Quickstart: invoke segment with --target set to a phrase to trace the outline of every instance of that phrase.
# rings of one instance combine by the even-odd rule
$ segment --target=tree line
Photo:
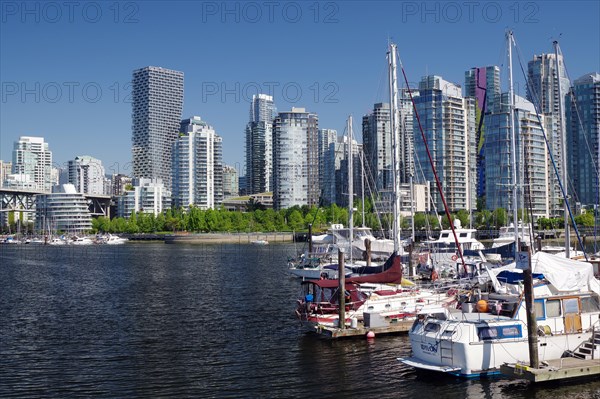
[[[288,209],[280,210],[266,209],[259,204],[248,202],[245,211],[231,211],[224,209],[213,209],[203,210],[193,206],[186,208],[169,209],[156,216],[152,214],[142,212],[134,213],[128,218],[117,217],[112,219],[101,217],[92,219],[92,233],[104,232],[117,233],[162,233],[191,232],[197,233],[220,232],[279,232],[306,231],[310,223],[315,233],[325,231],[332,223],[348,224],[348,209],[335,204],[325,207],[296,206]],[[483,210],[470,213],[465,210],[460,210],[451,215],[452,220],[459,219],[464,227],[472,226],[477,229],[496,230],[511,223],[511,219],[505,209],[499,208],[493,211]],[[388,232],[392,230],[393,219],[389,214],[380,216],[374,208],[372,201],[365,201],[365,208],[363,213],[362,201],[357,201],[354,214],[354,226],[368,226],[375,232]],[[445,215],[415,213],[414,218],[415,230],[436,230],[449,228],[449,223]],[[8,225],[3,228],[3,233],[17,233],[30,234],[34,233],[33,225],[22,220],[15,220],[14,214],[9,212]],[[563,218],[538,218],[535,228],[539,230],[560,229],[564,226]],[[577,225],[583,227],[594,227],[594,213],[589,211],[575,217]],[[401,227],[405,230],[411,228],[411,217],[401,217]],[[525,212],[519,211],[518,218],[526,223],[530,221]]]
[[[142,212],[134,213],[128,218],[113,218],[100,217],[92,221],[93,232],[130,233],[161,233],[192,232],[197,233],[220,232],[278,232],[307,231],[310,223],[315,233],[325,231],[333,223],[348,225],[348,209],[335,204],[325,207],[296,206],[281,210],[265,209],[259,205],[249,204],[245,211],[232,211],[224,209],[213,209],[203,210],[193,206],[187,208],[169,209],[157,216]],[[463,227],[472,226],[477,229],[496,230],[509,224],[511,220],[506,210],[501,207],[493,211],[484,210],[470,213],[464,209],[452,214],[450,218],[460,220]],[[379,217],[371,202],[366,201],[363,213],[362,203],[357,203],[354,219],[354,226],[368,226],[375,232],[391,232],[393,220],[390,214]],[[446,215],[415,213],[414,218],[415,230],[435,230],[450,228]],[[563,225],[563,218],[539,218],[535,227],[540,230],[561,229]],[[580,227],[594,227],[594,215],[589,212],[576,216],[575,221]],[[401,229],[411,229],[411,217],[401,217]],[[519,219],[528,224],[529,218],[522,212],[518,212]]]

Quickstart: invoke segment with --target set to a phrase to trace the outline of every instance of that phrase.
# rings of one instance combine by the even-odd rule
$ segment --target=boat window
[[[436,323],[429,323],[424,327],[425,332],[438,332],[440,329],[440,325]]]
[[[522,330],[521,325],[507,325],[509,326],[487,327],[478,327],[478,335],[481,340],[500,339],[509,338],[522,338]]]
[[[480,339],[481,340],[485,340],[494,339],[498,338],[498,332],[496,328],[492,327],[480,327],[482,328],[478,328],[478,335]]]
[[[467,233],[460,233],[459,236],[462,237],[467,237]]]
[[[447,238],[449,237],[449,233],[441,233],[441,238]]]
[[[600,305],[597,297],[581,297],[582,312],[596,312],[600,311]]]
[[[546,302],[546,317],[548,318],[561,316],[561,313],[560,300],[549,300],[547,301]]]
[[[511,326],[501,327],[501,332],[500,334],[502,338],[518,338],[522,336],[521,330],[521,326],[519,325],[515,325]]]
[[[563,300],[564,312],[566,314],[573,313],[578,314],[579,312],[579,302],[578,298],[568,298],[570,299],[565,299]]]
[[[546,318],[544,303],[544,299],[537,299],[534,301],[535,307],[535,311],[536,319],[539,320],[545,320]]]

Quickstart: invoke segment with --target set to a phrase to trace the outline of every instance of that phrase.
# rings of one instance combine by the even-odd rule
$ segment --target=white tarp
[[[592,291],[600,295],[600,281],[594,277],[592,264],[586,262],[569,259],[542,252],[538,252],[531,256],[532,273],[540,273],[549,281],[556,290],[563,292],[586,291]],[[494,283],[498,282],[495,277],[503,270],[509,270],[512,272],[522,272],[522,270],[516,268],[515,262],[507,266],[489,270],[490,274]]]

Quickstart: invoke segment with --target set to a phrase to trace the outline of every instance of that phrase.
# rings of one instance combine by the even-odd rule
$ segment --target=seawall
[[[265,240],[270,244],[274,243],[293,242],[294,238],[293,233],[201,233],[197,234],[180,234],[166,235],[164,238],[165,243],[169,244],[186,243],[208,244],[212,243],[217,244],[227,243],[242,244],[249,244],[254,241]]]

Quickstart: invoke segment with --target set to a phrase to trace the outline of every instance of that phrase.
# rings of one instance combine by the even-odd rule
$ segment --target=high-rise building
[[[111,185],[112,189],[111,191],[111,195],[116,196],[121,195],[125,193],[127,187],[132,185],[132,177],[122,174],[113,174],[111,178]]]
[[[161,213],[170,206],[171,200],[170,192],[166,188],[160,179],[142,179],[133,179],[133,188],[127,191],[122,195],[118,197],[117,217],[129,218],[133,212],[140,212],[152,214],[156,216]]]
[[[249,194],[273,191],[273,181],[272,177],[273,169],[273,155],[272,132],[275,109],[273,102],[273,97],[265,94],[254,95],[250,107],[250,118],[245,130],[246,140],[246,192]]]
[[[268,122],[272,122],[276,114],[276,108],[273,101],[273,97],[269,95],[263,94],[257,94],[253,95],[249,115],[249,122],[259,122],[263,121]]]
[[[450,211],[467,210],[476,209],[476,190],[477,178],[476,174],[475,99],[470,97],[462,97],[460,86],[447,82],[438,76],[430,75],[422,78],[419,84],[419,96],[415,97],[415,104],[434,164],[438,176],[443,185],[444,195]],[[419,159],[421,164],[428,163],[428,157],[423,140],[415,140],[415,156]],[[438,210],[443,210],[443,204],[437,190],[432,189],[431,194]],[[425,181],[435,181],[432,167],[422,167]],[[414,125],[415,132],[419,129],[415,118]]]
[[[595,205],[599,204],[599,198],[600,148],[600,73],[589,73],[575,80],[566,100],[567,153],[569,154],[569,177],[573,184],[576,200],[582,204]]]
[[[174,207],[182,207],[186,208],[190,205],[194,205],[202,209],[213,209],[222,202],[223,196],[222,138],[216,134],[215,130],[198,116],[181,121],[180,136],[173,144],[173,164],[172,199]]]
[[[30,181],[34,183],[36,189],[45,192],[51,192],[53,183],[52,178],[52,153],[49,149],[48,143],[44,142],[44,139],[40,137],[21,136],[18,141],[14,143],[12,166],[12,173],[18,175],[28,175]]]
[[[273,199],[275,209],[285,209],[297,205],[317,205],[320,197],[319,182],[318,141],[318,115],[308,112],[303,108],[294,108],[287,112],[280,112],[273,122],[273,172],[274,182]]]
[[[171,185],[172,144],[178,136],[183,104],[183,72],[157,67],[149,66],[133,71],[132,88],[132,139],[133,177],[153,179],[161,178],[170,191]]]
[[[558,72],[555,54],[543,54],[535,56],[528,64],[528,76],[527,99],[537,107],[538,112],[544,116],[544,128],[561,181],[564,174],[562,155],[563,141],[563,134],[565,130],[565,98],[568,93],[570,84],[566,74],[562,54],[558,58]],[[556,173],[551,173],[549,177],[551,190],[550,197],[550,216],[563,216],[562,195],[559,184],[559,178]],[[559,97],[559,83],[561,95]],[[562,182],[566,187],[567,182]],[[562,108],[562,116],[560,112]]]
[[[485,187],[486,183],[485,162],[484,154],[485,130],[487,125],[485,122],[485,117],[495,111],[495,107],[500,105],[500,96],[501,92],[500,79],[500,69],[496,66],[489,66],[485,67],[475,67],[465,72],[465,97],[471,97],[476,99],[476,114],[477,166],[477,196],[481,198],[486,196]]]
[[[90,156],[78,156],[73,160],[69,160],[67,168],[68,174],[68,183],[73,184],[77,192],[84,194],[104,195],[106,183],[105,171],[101,161]]]
[[[0,161],[0,187],[3,187],[5,181],[11,173],[12,169],[12,162],[8,162],[1,160]]]
[[[399,130],[400,159],[399,170],[399,184],[410,184],[410,178],[414,176],[415,171],[414,158],[414,111],[410,95],[409,94],[409,89],[405,88],[400,90],[399,108],[398,112],[399,116],[398,120],[400,121]],[[418,96],[418,91],[414,89],[410,89],[413,98]]]
[[[485,119],[486,129],[486,137],[483,143],[484,166],[486,173],[486,208],[492,210],[499,208],[504,208],[511,214],[516,210],[531,209],[533,213],[533,220],[542,217],[548,217],[548,196],[549,192],[548,179],[549,166],[547,162],[547,152],[543,134],[532,103],[521,97],[515,96],[514,120],[515,136],[516,141],[514,146],[517,150],[515,156],[516,166],[513,162],[512,151],[512,144],[513,138],[510,131],[509,93],[503,93],[500,97],[501,101],[492,113],[486,115]],[[513,185],[517,186],[517,205],[513,204]],[[513,168],[516,168],[516,182],[513,181]]]
[[[365,160],[370,172],[369,181],[374,182],[376,190],[389,190],[393,187],[392,164],[392,145],[390,123],[390,107],[388,103],[377,103],[370,114],[363,116],[362,123],[362,138],[365,155]]]
[[[393,173],[393,145],[391,124],[390,105],[386,103],[376,103],[371,113],[362,117],[362,136],[366,168],[369,172],[368,180],[373,183],[378,191],[386,190],[390,191],[394,190]],[[414,145],[413,108],[407,87],[399,91],[398,108],[396,112],[398,123],[397,142],[399,146],[398,184],[408,183],[414,173]],[[412,97],[418,97],[418,90],[411,89]]]
[[[239,182],[238,173],[236,169],[232,166],[228,165],[223,165],[223,196],[225,200],[225,198],[234,197],[239,195]]]
[[[318,146],[319,168],[319,185],[321,192],[321,197],[325,200],[326,196],[325,192],[330,189],[332,180],[336,180],[332,174],[334,170],[327,169],[328,158],[330,154],[330,145],[337,143],[337,131],[332,129],[319,129],[318,134]]]

